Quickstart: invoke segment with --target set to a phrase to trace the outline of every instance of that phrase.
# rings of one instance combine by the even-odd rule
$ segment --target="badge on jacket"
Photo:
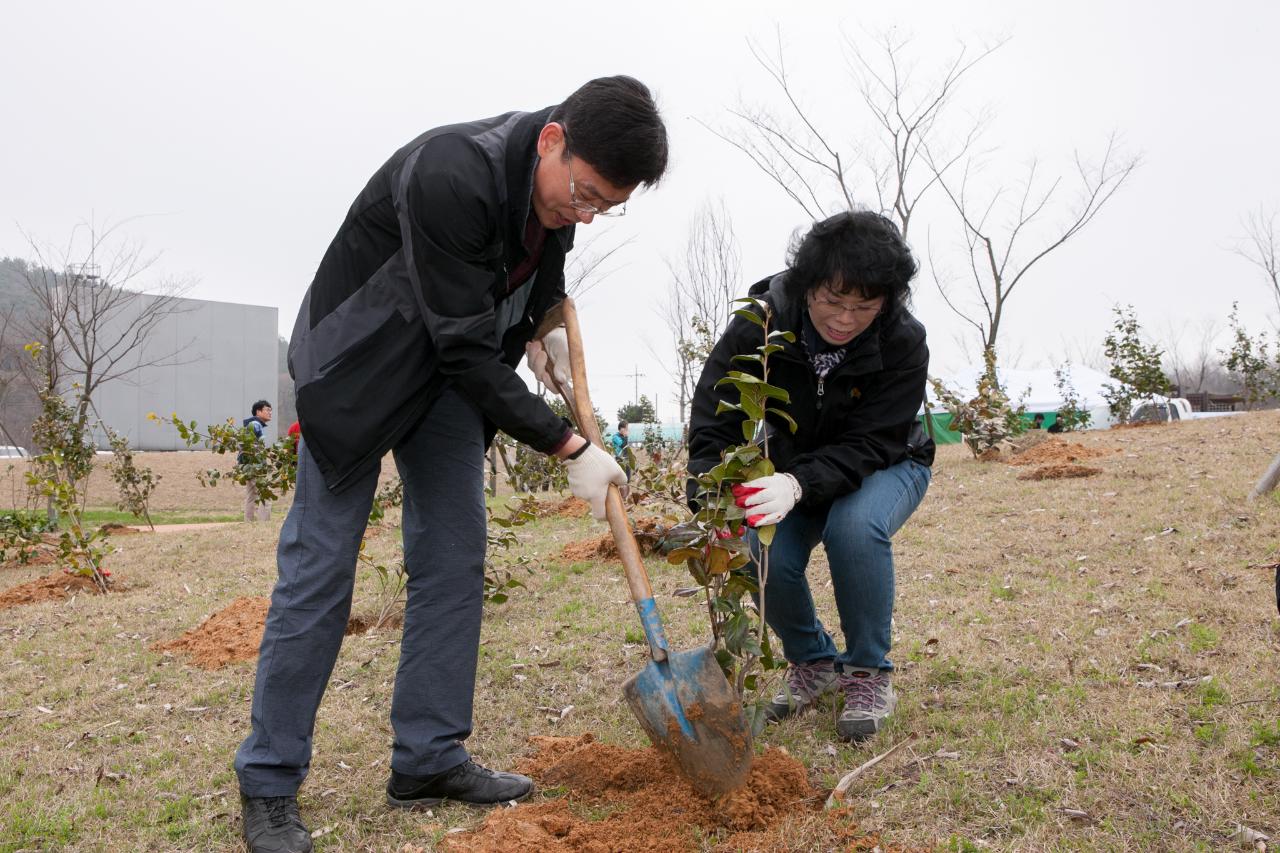
[[[855,399],[860,399],[861,395],[860,388],[855,387],[850,390],[850,396]]]

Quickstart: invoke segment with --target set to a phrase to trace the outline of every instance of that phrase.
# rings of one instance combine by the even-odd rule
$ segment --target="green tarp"
[[[949,428],[952,418],[951,414],[944,412],[920,415],[920,421],[938,445],[959,443],[963,440],[961,434]],[[1056,421],[1057,417],[1056,411],[1041,412],[1044,418],[1041,428],[1046,429]],[[1029,429],[1034,420],[1035,412],[1026,412],[1023,417]]]

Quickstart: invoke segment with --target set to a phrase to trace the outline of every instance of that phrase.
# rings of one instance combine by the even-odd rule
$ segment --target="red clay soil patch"
[[[1008,459],[1008,464],[1015,466],[1046,465],[1060,465],[1078,462],[1082,460],[1112,455],[1118,450],[1106,448],[1092,448],[1070,443],[1058,438],[1054,438],[1034,445]]]
[[[1069,464],[1055,464],[1042,466],[1018,475],[1017,480],[1049,480],[1079,478],[1093,476],[1103,472],[1101,468]]]
[[[536,513],[538,517],[559,517],[576,518],[587,517],[590,513],[590,507],[588,503],[576,497],[569,497],[553,502],[546,502],[538,501]]]
[[[611,532],[599,536],[567,544],[562,550],[561,555],[563,559],[575,562],[591,560],[619,560],[619,555]],[[642,557],[659,553],[661,542],[667,531],[659,519],[644,517],[632,519],[632,526]]]
[[[189,656],[193,665],[205,669],[216,669],[229,664],[253,659],[258,655],[269,605],[269,599],[254,597],[240,597],[229,606],[205,619],[199,626],[186,632],[174,640],[158,642],[150,646],[153,651],[182,653]]]
[[[111,536],[126,535],[133,535],[143,532],[137,528],[114,522],[103,524],[100,528],[103,533]]]
[[[222,610],[208,617],[199,625],[173,640],[157,642],[150,647],[154,651],[179,653],[189,656],[191,664],[204,669],[217,669],[230,664],[250,660],[258,656],[270,602],[266,597],[240,597]],[[351,616],[345,634],[365,633],[372,626],[360,616]],[[385,622],[383,628],[398,627],[404,623],[401,613]]]
[[[542,789],[563,788],[565,796],[492,812],[476,830],[447,837],[440,850],[482,853],[559,853],[570,850],[591,853],[664,853],[702,850],[708,833],[719,833],[723,843],[714,849],[793,850],[793,829],[797,820],[814,820],[824,801],[823,794],[810,786],[804,766],[784,751],[773,748],[755,757],[748,784],[716,804],[696,793],[661,753],[652,748],[630,749],[597,743],[590,732],[576,737],[530,737],[537,752],[521,763],[520,771],[531,775]]]
[[[0,596],[0,610],[17,606],[64,599],[81,592],[98,593],[97,587],[91,578],[79,575],[74,575],[60,570],[50,574],[5,590]]]
[[[50,565],[56,562],[55,550],[37,546],[33,553],[29,554],[25,562],[21,561],[16,557],[6,562],[0,563],[0,569],[13,568],[25,568],[31,566],[37,566]]]

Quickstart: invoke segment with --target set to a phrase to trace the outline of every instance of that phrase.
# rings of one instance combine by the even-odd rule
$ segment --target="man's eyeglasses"
[[[615,204],[599,199],[603,206],[599,206],[583,199],[578,196],[572,169],[573,154],[570,152],[568,161],[570,198],[570,206],[578,212],[594,216],[619,217],[626,215],[626,202]],[[565,128],[566,151],[568,146],[568,139],[567,128]]]

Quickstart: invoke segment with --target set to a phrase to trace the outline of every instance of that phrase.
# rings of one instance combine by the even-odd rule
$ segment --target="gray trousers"
[[[421,424],[392,450],[404,487],[402,535],[408,588],[405,621],[390,717],[395,732],[391,766],[399,772],[420,776],[439,773],[468,759],[462,743],[470,734],[482,610],[483,574],[487,524],[483,488],[483,420],[475,406],[450,389],[432,408]],[[281,530],[277,554],[278,574],[261,647],[251,715],[252,731],[236,753],[235,766],[242,792],[251,797],[294,795],[308,773],[317,710],[335,664],[350,613],[357,556],[379,477],[375,470],[336,496],[328,491],[304,440],[300,444],[295,499]]]

